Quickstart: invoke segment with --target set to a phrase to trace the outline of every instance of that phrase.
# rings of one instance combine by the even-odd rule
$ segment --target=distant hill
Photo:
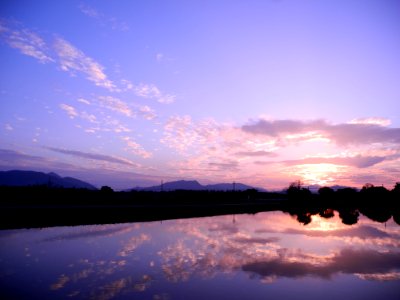
[[[47,185],[51,187],[74,188],[82,188],[94,190],[98,188],[86,182],[70,177],[62,177],[55,173],[45,173],[41,172],[29,171],[11,170],[13,171],[0,171],[0,186],[22,186],[43,185]]]
[[[308,185],[310,186],[305,185],[305,187],[309,189],[312,193],[318,193],[318,191],[321,187],[325,187],[317,184],[312,184],[314,185]],[[340,189],[347,188],[353,188],[353,187],[338,185],[334,185],[332,186],[327,186],[329,187],[336,191]],[[360,190],[356,188],[354,188],[357,190]]]
[[[137,187],[132,190],[151,191],[159,191],[163,190],[163,191],[186,190],[193,190],[200,191],[198,190],[221,191],[229,191],[233,190],[233,183],[224,183],[205,185],[201,185],[198,181],[194,180],[190,181],[184,180],[178,180],[180,181],[167,182],[162,185],[153,186],[149,187]],[[252,189],[256,187],[249,186],[241,183],[235,183],[235,190],[241,191],[243,190]],[[266,191],[265,189],[259,188],[255,188],[260,191]]]

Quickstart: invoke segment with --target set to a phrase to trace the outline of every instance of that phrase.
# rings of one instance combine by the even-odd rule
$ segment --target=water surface
[[[343,224],[337,213],[331,218],[323,218],[315,214],[308,225],[301,224],[295,218],[281,212],[266,212],[253,215],[241,215],[165,221],[161,222],[65,227],[0,231],[0,298],[11,299],[268,299],[339,299],[400,299],[400,226],[390,220],[386,223],[378,223],[361,216],[357,224],[351,226]]]

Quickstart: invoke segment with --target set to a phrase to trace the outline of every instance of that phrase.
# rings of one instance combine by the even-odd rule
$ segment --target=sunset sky
[[[281,189],[299,178],[307,184],[361,186],[367,182],[392,188],[395,182],[400,180],[400,0],[331,0],[196,1],[33,1],[2,0],[0,6],[0,170],[16,169],[55,172],[62,176],[72,176],[100,186],[106,184],[116,189],[159,184],[161,180],[196,179],[201,183],[240,182],[269,189]]]

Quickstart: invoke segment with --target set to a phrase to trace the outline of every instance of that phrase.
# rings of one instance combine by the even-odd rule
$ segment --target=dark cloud
[[[118,158],[106,155],[91,153],[84,152],[72,150],[62,149],[51,147],[44,147],[47,149],[56,152],[64,154],[78,157],[82,158],[95,160],[121,164],[126,165],[133,166],[137,167],[138,165],[128,160]]]
[[[284,134],[298,134],[313,131],[319,133],[340,145],[355,144],[384,143],[400,143],[400,128],[391,128],[375,124],[342,124],[332,125],[322,120],[310,121],[309,122],[294,120],[278,120],[274,121],[260,120],[255,123],[242,126],[242,130],[249,133],[269,136],[274,137],[279,137]]]
[[[280,277],[295,278],[307,276],[314,276],[324,278],[329,278],[333,275],[338,273],[353,274],[372,274],[376,273],[383,274],[400,269],[400,252],[379,252],[372,250],[364,250],[344,249],[323,265],[306,262],[293,262],[285,259],[285,255],[271,260],[248,263],[242,266],[242,270],[248,272],[256,274],[262,277],[276,276]]]

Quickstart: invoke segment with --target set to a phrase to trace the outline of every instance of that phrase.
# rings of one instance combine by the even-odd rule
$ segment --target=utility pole
[[[162,179],[161,181],[161,192],[163,192],[164,188],[164,184]]]
[[[233,182],[233,190],[235,193],[236,184],[237,183]]]

